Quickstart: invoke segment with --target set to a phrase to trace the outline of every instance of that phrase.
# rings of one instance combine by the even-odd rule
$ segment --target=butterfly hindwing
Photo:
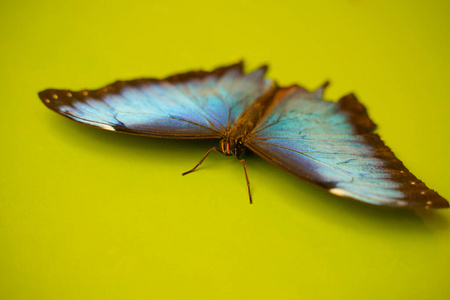
[[[348,95],[336,103],[322,99],[323,88],[311,93],[302,88],[296,87],[281,89],[278,103],[253,131],[246,144],[250,149],[277,166],[301,178],[316,184],[339,196],[351,198],[377,205],[412,207],[448,207],[448,202],[410,173],[374,131],[376,127],[368,116],[365,107],[352,95]]]
[[[183,138],[219,138],[223,132],[234,124],[239,116],[258,96],[271,87],[272,81],[264,78],[266,66],[248,74],[243,73],[243,67],[242,62],[231,66],[219,68],[210,72],[200,71],[174,75],[162,80],[152,79],[144,79],[128,81],[119,81],[101,89],[95,90],[74,91],[49,89],[38,94],[45,105],[54,111],[78,122],[109,130],[158,137]]]

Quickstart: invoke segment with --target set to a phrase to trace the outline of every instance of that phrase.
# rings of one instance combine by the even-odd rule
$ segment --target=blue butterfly
[[[262,67],[248,74],[243,72],[243,62],[230,66],[218,68],[210,72],[198,71],[175,75],[164,79],[141,79],[129,81],[118,81],[101,89],[77,91],[48,89],[39,93],[39,97],[48,108],[75,121],[107,130],[161,138],[198,139],[215,138],[220,139],[220,147],[210,149],[193,169],[182,174],[187,174],[195,170],[213,150],[228,156],[235,156],[244,166],[250,200],[252,201],[246,165],[242,155],[248,149],[280,168],[300,178],[317,185],[338,196],[355,199],[371,204],[398,207],[444,208],[450,206],[447,201],[408,171],[374,131],[376,126],[369,117],[365,108],[352,94],[343,97],[337,103],[323,100],[323,94],[326,84],[317,90],[310,92],[300,86],[278,87],[275,82],[264,77],[267,67]]]

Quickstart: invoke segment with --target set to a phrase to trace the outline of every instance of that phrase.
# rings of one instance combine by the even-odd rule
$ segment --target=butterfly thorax
[[[241,155],[243,155],[245,151],[245,147],[243,141],[241,137],[236,138],[228,136],[223,138],[220,142],[220,149],[222,153],[228,156],[235,156],[239,159]]]

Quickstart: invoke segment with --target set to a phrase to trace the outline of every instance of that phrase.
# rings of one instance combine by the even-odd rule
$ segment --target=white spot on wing
[[[333,188],[329,190],[329,192],[335,195],[340,196],[348,196],[351,194],[347,191],[339,188]]]
[[[329,192],[335,195],[343,197],[348,197],[364,201],[369,203],[376,204],[378,205],[383,203],[384,204],[400,206],[408,206],[408,202],[397,199],[381,198],[368,197],[361,194],[355,193],[339,188],[333,188],[329,190]]]
[[[97,126],[103,129],[111,131],[115,131],[115,129],[111,126],[103,124],[97,124]]]

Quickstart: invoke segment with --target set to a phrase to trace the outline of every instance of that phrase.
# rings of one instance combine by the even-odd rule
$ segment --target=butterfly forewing
[[[280,90],[283,96],[278,103],[259,124],[248,139],[246,145],[252,150],[270,162],[295,175],[318,185],[339,196],[351,198],[372,204],[380,205],[410,207],[448,207],[448,202],[410,173],[383,142],[378,135],[373,133],[376,126],[370,119],[363,105],[358,102],[354,95],[349,95],[343,98],[337,103],[323,100],[322,95],[323,88],[311,93],[300,87],[293,87]]]
[[[75,121],[104,129],[122,132],[158,137],[183,138],[220,138],[224,132],[234,124],[241,113],[260,95],[271,87],[272,81],[264,78],[265,66],[249,74],[244,74],[242,62],[228,67],[219,68],[211,72],[198,71],[175,75],[162,80],[152,79],[144,79],[128,81],[119,81],[101,89],[95,90],[74,91],[49,89],[38,94],[47,107]]]

